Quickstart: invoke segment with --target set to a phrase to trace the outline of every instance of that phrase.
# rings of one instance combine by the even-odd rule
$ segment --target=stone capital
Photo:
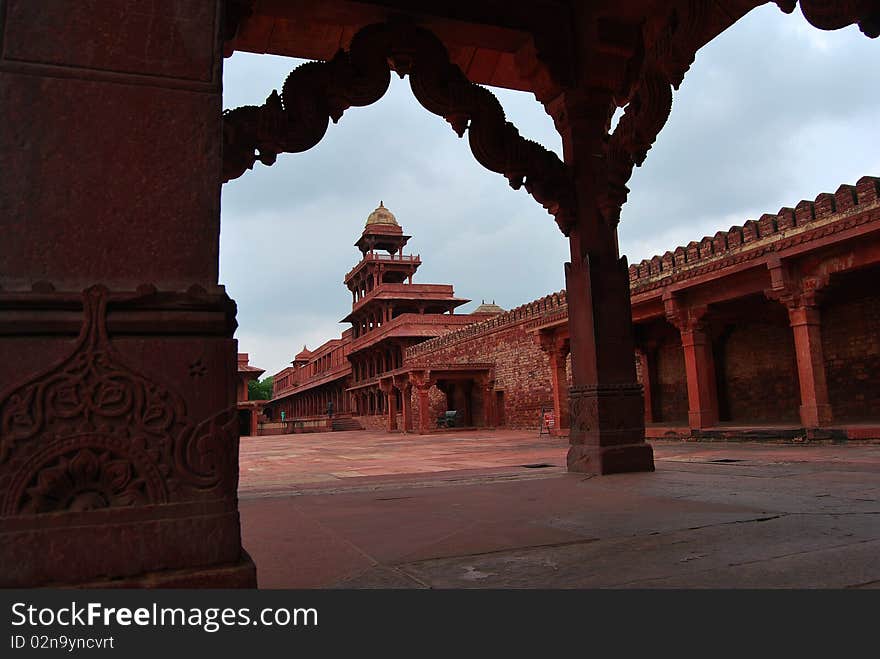
[[[690,305],[674,295],[664,294],[663,302],[667,320],[679,330],[683,339],[687,334],[691,339],[695,333],[702,333],[706,331],[706,316],[708,312],[708,305]]]
[[[406,394],[410,391],[412,387],[412,383],[409,378],[408,374],[397,374],[393,376],[393,383],[394,387],[401,391],[402,393]]]
[[[435,384],[433,378],[431,378],[429,370],[423,370],[419,371],[410,371],[410,380],[413,387],[417,390],[420,395],[427,394],[428,390]]]
[[[564,337],[551,330],[549,331],[542,331],[538,333],[537,341],[542,351],[548,355],[552,361],[564,362],[570,353],[570,341],[568,337]]]
[[[789,311],[790,318],[793,311],[799,309],[809,309],[816,310],[829,283],[829,276],[824,274],[803,274],[784,264],[777,258],[772,260],[767,264],[770,272],[771,286],[763,292],[768,299],[777,301],[786,306]]]

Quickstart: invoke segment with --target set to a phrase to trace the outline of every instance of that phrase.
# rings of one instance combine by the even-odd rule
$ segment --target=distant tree
[[[248,382],[248,400],[267,400],[272,398],[273,384],[273,378],[269,376],[260,381],[252,380]]]

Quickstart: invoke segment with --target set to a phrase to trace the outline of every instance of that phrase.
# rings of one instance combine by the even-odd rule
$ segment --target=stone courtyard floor
[[[364,431],[241,438],[240,504],[244,545],[256,563],[261,588],[621,588],[880,588],[880,444],[686,443],[654,440],[656,473],[592,477],[564,472],[566,440],[524,431],[467,431],[419,436]]]

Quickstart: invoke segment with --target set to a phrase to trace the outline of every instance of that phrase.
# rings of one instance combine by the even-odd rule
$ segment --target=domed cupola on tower
[[[399,227],[396,218],[392,212],[385,207],[383,201],[380,200],[380,205],[373,211],[369,215],[366,222],[366,227],[370,227],[372,225],[386,225]]]
[[[367,218],[362,235],[355,244],[363,254],[378,251],[386,251],[390,254],[400,253],[411,236],[404,235],[402,229],[393,213],[380,201],[379,205]]]

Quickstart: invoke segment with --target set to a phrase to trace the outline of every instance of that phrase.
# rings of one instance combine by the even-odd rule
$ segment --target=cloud
[[[251,353],[251,362],[272,373],[287,365],[305,342],[311,349],[345,329],[338,321],[350,309],[351,297],[341,280],[361,255],[353,246],[369,213],[383,200],[412,238],[407,249],[423,257],[416,282],[454,284],[457,295],[475,300],[462,309],[468,311],[485,298],[509,308],[564,287],[563,263],[568,257],[567,243],[548,214],[523,191],[512,191],[503,177],[483,169],[445,121],[423,109],[413,98],[408,82],[393,76],[389,92],[372,107],[350,109],[315,148],[301,154],[283,154],[273,167],[259,166],[223,187],[220,278],[239,305],[239,350]],[[870,79],[880,60],[880,47],[853,28],[824,33],[809,26],[799,14],[784,15],[772,3],[754,11],[702,49],[675,98],[671,117],[643,166],[635,171],[619,228],[621,249],[634,262],[826,191],[867,174],[880,174],[877,111],[880,106],[880,87]],[[280,88],[296,59],[238,53],[224,63],[224,107],[262,103],[271,90]],[[520,133],[561,154],[561,143],[550,119],[531,94],[493,89]]]

